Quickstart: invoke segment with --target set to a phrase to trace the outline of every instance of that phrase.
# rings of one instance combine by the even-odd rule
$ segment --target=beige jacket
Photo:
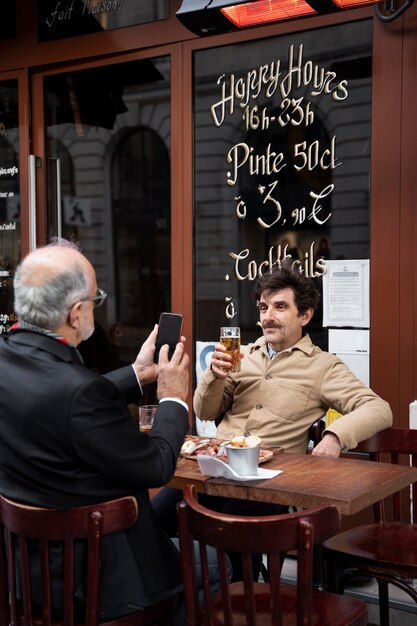
[[[281,446],[290,452],[305,452],[308,443],[307,435],[310,425],[323,416],[331,407],[344,415],[329,426],[328,430],[338,435],[343,450],[353,448],[357,443],[392,425],[392,413],[389,405],[361,382],[338,357],[323,351],[312,343],[307,334],[298,343],[270,359],[264,337],[242,349],[245,355],[241,364],[241,371],[222,379],[216,377],[210,368],[206,370],[194,393],[194,411],[201,420],[214,420],[223,414],[223,418],[217,429],[217,437],[226,438],[248,431],[261,437],[264,446]]]

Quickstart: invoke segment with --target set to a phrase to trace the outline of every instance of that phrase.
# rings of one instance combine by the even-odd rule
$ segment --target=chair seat
[[[311,626],[363,626],[367,626],[367,606],[365,602],[353,598],[326,592],[314,592],[312,599]],[[254,586],[257,626],[271,626],[271,618],[269,584],[257,583]],[[234,626],[247,626],[247,620],[245,610],[245,594],[242,582],[230,584],[231,599],[233,614]],[[283,626],[296,626],[296,608],[297,602],[296,587],[288,585],[282,585],[282,604]],[[223,626],[221,594],[217,594],[212,601],[215,612],[214,626]]]
[[[385,522],[365,525],[348,530],[325,541],[323,545],[325,551],[336,552],[340,560],[345,556],[352,565],[359,561],[373,569],[383,566],[384,573],[391,572],[412,578],[417,576],[417,525],[395,522],[389,523]]]
[[[233,626],[367,626],[367,605],[362,600],[326,592],[314,592],[312,574],[313,548],[334,535],[340,528],[340,514],[336,507],[323,505],[286,514],[257,516],[241,516],[215,512],[198,503],[194,485],[186,485],[184,491],[184,501],[178,504],[180,548],[188,626]],[[281,584],[282,563],[285,553],[297,550],[297,583],[293,586]],[[215,548],[219,574],[219,593],[212,596],[209,584],[210,579],[207,546]],[[260,553],[266,555],[269,583],[253,582],[253,555]],[[230,583],[227,556],[228,551],[239,555],[243,582]],[[204,590],[205,606],[201,606],[197,581],[197,564],[194,555],[194,541],[199,541],[201,567]]]
[[[374,523],[357,527],[327,538],[323,543],[323,554],[326,565],[328,590],[342,592],[348,582],[358,576],[367,575],[376,579],[378,585],[379,625],[390,626],[390,584],[401,589],[417,602],[417,592],[411,583],[412,579],[417,579],[417,508],[409,506],[410,488],[406,487],[373,505]],[[405,461],[417,468],[417,429],[398,428],[392,427],[379,432],[358,444],[356,451],[369,455],[369,459],[374,462],[389,462],[395,465]],[[412,495],[415,503],[417,500],[417,486],[415,482],[412,486]]]

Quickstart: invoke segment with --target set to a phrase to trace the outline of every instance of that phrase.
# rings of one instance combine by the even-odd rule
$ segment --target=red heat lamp
[[[376,11],[379,18],[384,21],[391,21],[395,19],[411,6],[414,0],[397,1],[375,0],[251,0],[183,0],[182,4],[176,15],[183,25],[191,31],[198,35],[204,35],[228,32],[252,26],[256,26],[279,21],[346,10],[359,7],[385,4],[384,10],[380,6],[376,6]]]
[[[310,15],[316,15],[319,13],[333,12],[365,5],[375,4],[375,0],[329,0],[329,2],[308,2],[304,0],[257,0],[257,1],[228,7],[220,9],[223,14],[234,24],[239,28],[260,24]],[[380,2],[385,0],[376,0]]]

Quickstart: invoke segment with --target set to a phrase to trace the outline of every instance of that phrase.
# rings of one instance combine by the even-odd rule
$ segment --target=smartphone
[[[163,312],[160,316],[159,321],[158,333],[156,341],[155,359],[156,363],[158,361],[160,348],[165,344],[169,344],[169,352],[168,357],[170,360],[177,344],[180,340],[183,322],[183,316],[180,314]]]

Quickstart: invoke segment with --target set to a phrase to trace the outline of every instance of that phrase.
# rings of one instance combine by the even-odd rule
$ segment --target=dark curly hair
[[[292,259],[288,257],[278,265],[272,268],[272,270],[259,278],[253,292],[256,302],[259,302],[262,293],[275,291],[290,288],[293,290],[295,303],[300,314],[304,313],[310,308],[316,310],[320,298],[320,294],[315,285],[312,279],[308,278],[300,269],[299,264]]]

